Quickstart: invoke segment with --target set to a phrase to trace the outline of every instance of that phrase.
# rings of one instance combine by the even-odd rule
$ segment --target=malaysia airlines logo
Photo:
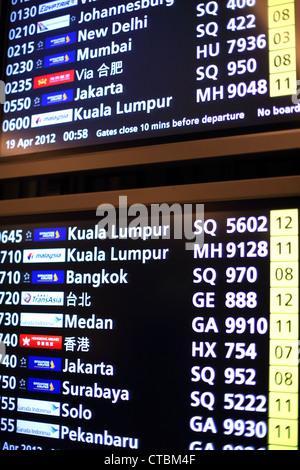
[[[27,249],[23,250],[23,263],[48,263],[65,262],[66,254],[66,248],[57,248],[55,249],[35,249],[29,250]]]
[[[36,115],[33,115],[31,119],[31,128],[47,126],[59,124],[64,123],[68,123],[73,121],[73,109],[69,109],[65,110],[57,111]]]

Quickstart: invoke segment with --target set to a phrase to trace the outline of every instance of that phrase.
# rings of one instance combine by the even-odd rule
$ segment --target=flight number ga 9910
[[[226,317],[225,324],[226,330],[224,331],[228,334],[236,333],[237,334],[242,334],[246,332],[250,334],[254,334],[259,333],[257,334],[263,335],[268,332],[268,321],[265,317],[256,318],[252,317],[248,319],[241,317],[236,318],[230,317]]]

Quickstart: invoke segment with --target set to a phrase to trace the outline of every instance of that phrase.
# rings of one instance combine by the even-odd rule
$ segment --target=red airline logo
[[[62,349],[62,336],[52,336],[20,334],[20,347],[38,348],[53,349]]]
[[[47,75],[36,77],[34,79],[34,89],[35,89],[61,84],[72,82],[74,81],[75,71],[73,70],[63,72],[59,72]]]

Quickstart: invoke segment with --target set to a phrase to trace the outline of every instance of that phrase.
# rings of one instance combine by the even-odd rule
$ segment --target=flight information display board
[[[24,222],[20,218],[0,227],[0,319],[1,331],[0,402],[0,450],[50,449],[195,451],[204,450],[298,450],[299,360],[299,199],[283,201],[249,201],[242,204],[207,204],[203,219],[193,218],[194,235],[204,234],[204,240],[186,249],[185,240],[173,236],[175,223],[148,224],[111,225],[110,230],[98,229],[96,213],[38,216]],[[178,217],[186,209],[179,204],[173,207]]]
[[[87,0],[42,1],[32,0],[9,0],[5,27],[4,68],[3,78],[6,98],[3,108],[1,144],[1,156],[83,147],[93,150],[101,148],[101,144],[143,143],[143,139],[200,137],[235,132],[240,128],[253,130],[275,125],[298,127],[300,107],[298,96],[296,42],[299,29],[299,6],[295,0],[234,0],[210,1],[162,0],[109,1]]]

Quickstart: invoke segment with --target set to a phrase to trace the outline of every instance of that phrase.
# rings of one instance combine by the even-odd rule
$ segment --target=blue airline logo
[[[71,44],[75,44],[77,40],[77,36],[76,32],[72,32],[64,34],[55,36],[48,38],[46,38],[45,43],[45,49],[49,49],[53,48],[67,45]]]
[[[54,1],[46,3],[43,4],[39,6],[39,14],[52,13],[60,10],[78,5],[78,0],[62,0],[58,1]]]
[[[67,91],[56,92],[42,95],[42,106],[43,106],[66,103],[72,101],[73,101],[74,95],[74,91],[72,90],[65,90]]]
[[[75,51],[68,51],[70,52],[61,53],[50,56],[45,57],[44,62],[44,66],[45,68],[53,66],[63,65],[75,62]]]
[[[32,271],[32,284],[63,284],[65,280],[65,272],[60,270],[56,270],[58,271]]]
[[[34,232],[34,241],[57,241],[66,240],[66,230],[65,226],[60,228],[40,229],[35,229]]]
[[[29,356],[28,369],[38,370],[57,371],[61,371],[61,358],[51,358],[43,357]]]
[[[33,391],[51,393],[60,393],[61,384],[61,380],[40,379],[28,378],[27,389],[29,391]]]

